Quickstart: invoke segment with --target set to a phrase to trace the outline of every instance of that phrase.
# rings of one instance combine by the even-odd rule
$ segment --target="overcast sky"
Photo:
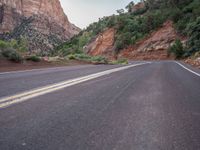
[[[125,6],[132,0],[60,0],[63,8],[70,21],[80,28],[84,28],[93,22],[98,21],[98,18],[102,18],[104,16],[109,16],[115,13],[117,9],[125,8]],[[135,0],[133,1],[137,2],[140,0]]]

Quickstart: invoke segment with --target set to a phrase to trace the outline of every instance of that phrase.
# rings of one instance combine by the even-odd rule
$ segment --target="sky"
[[[113,14],[116,14],[116,10],[123,8],[125,8],[130,1],[131,3],[131,0],[60,0],[62,6],[64,10],[70,21],[70,22],[83,29],[84,28],[88,26],[90,24],[94,22],[98,21],[98,19],[103,17],[105,16],[109,16]],[[138,2],[140,0],[133,0],[134,2]]]

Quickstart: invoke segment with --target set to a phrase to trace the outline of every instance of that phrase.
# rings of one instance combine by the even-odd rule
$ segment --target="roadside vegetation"
[[[41,60],[41,58],[35,55],[31,55],[29,56],[28,57],[27,55],[26,60],[36,62],[40,62]]]
[[[108,64],[108,60],[104,57],[100,56],[94,56],[92,57],[86,54],[82,54],[84,53],[80,54],[70,54],[67,56],[69,60],[75,60],[84,61],[89,63],[100,64]]]
[[[15,62],[22,62],[23,60],[23,56],[22,56],[27,50],[27,46],[24,40],[25,39],[22,39],[17,42],[16,40],[7,41],[4,41],[0,40],[0,50],[1,56],[7,58],[7,59],[12,61]]]
[[[183,56],[185,52],[184,51],[183,45],[179,39],[176,39],[175,43],[171,46],[169,47],[168,52],[169,54],[173,54],[176,58],[177,59],[183,58],[181,57]]]
[[[132,1],[127,5],[126,10],[122,9],[117,10],[118,15],[100,18],[98,22],[91,24],[78,35],[73,38],[69,41],[63,44],[56,48],[54,54],[62,55],[66,56],[72,54],[80,54],[84,53],[84,46],[94,38],[100,33],[109,28],[114,28],[116,31],[114,49],[115,53],[117,54],[122,50],[127,47],[134,44],[139,40],[144,38],[150,33],[160,27],[164,22],[168,20],[172,20],[176,29],[179,34],[183,36],[188,37],[188,41],[183,46],[183,50],[174,50],[176,46],[180,45],[180,41],[176,41],[169,52],[174,54],[178,58],[188,57],[194,55],[200,51],[200,1],[198,0],[143,0],[145,7],[133,12],[132,12],[131,8],[135,5]]]
[[[2,58],[6,58],[6,59],[17,63],[21,63],[27,60],[28,61],[39,62],[41,60],[39,56],[33,55],[29,55],[28,48],[28,43],[25,38],[21,37],[20,40],[17,41],[17,40],[6,41],[0,40],[0,54],[1,58],[0,56],[1,60]]]
[[[112,61],[108,64],[112,64],[115,65],[118,64],[124,65],[128,64],[128,60],[124,58],[122,59],[120,59]]]

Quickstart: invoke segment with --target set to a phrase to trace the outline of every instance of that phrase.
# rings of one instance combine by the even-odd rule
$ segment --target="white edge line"
[[[180,63],[178,62],[174,62],[176,63],[181,66],[181,67],[194,74],[198,76],[199,78],[200,76],[200,74],[199,74],[194,71],[193,71],[190,69],[186,67]]]
[[[32,98],[47,94],[48,93],[49,93],[60,90],[67,87],[88,81],[103,76],[116,72],[128,69],[134,67],[143,65],[148,64],[152,63],[151,62],[147,62],[145,63],[135,64],[122,67],[112,69],[108,70],[93,74],[81,77],[74,79],[69,80],[61,82],[56,84],[50,85],[43,87],[31,90],[26,92],[22,92],[22,93],[7,97],[4,98],[0,98],[0,108],[4,108],[10,106],[10,105],[25,101]]]

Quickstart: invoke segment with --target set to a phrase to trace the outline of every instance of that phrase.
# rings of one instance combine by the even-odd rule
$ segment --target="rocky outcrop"
[[[114,50],[113,49],[114,44],[115,30],[112,28],[105,30],[104,32],[100,34],[94,39],[84,48],[87,53],[93,56],[97,56],[101,55],[99,56],[113,57]]]
[[[172,21],[166,21],[161,28],[154,32],[149,35],[149,36],[135,44],[135,45],[128,48],[122,51],[120,55],[121,56],[133,59],[166,59],[168,58],[167,51],[169,47],[177,38],[183,40],[185,40],[177,34],[173,26],[173,25]]]
[[[154,51],[163,50],[167,50],[169,46],[173,43],[178,36],[173,26],[173,23],[170,21],[168,21],[164,23],[163,27],[158,30],[150,35],[150,37],[143,41],[143,44],[138,47],[137,50],[137,51],[142,52]]]
[[[22,36],[28,40],[30,47],[29,47],[31,51],[37,51],[46,52],[53,49],[57,44],[64,41],[69,39],[75,35],[79,33],[80,29],[74,25],[70,23],[67,17],[64,13],[59,0],[0,0],[0,38],[8,40],[13,38],[16,39],[20,38]]]
[[[136,12],[140,10],[145,8],[145,3],[144,2],[140,2],[134,5],[133,6],[131,11],[134,12]]]
[[[187,63],[193,66],[198,68],[199,70],[200,68],[200,57],[199,57],[195,59],[193,58],[187,58],[185,61],[185,63]]]

